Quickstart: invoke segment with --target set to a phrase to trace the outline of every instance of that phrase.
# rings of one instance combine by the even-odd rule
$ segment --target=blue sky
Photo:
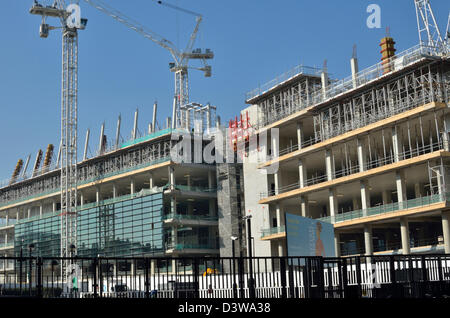
[[[379,41],[385,34],[385,29],[388,25],[398,52],[418,44],[417,26],[413,0],[354,0],[342,1],[328,0],[316,1],[294,0],[168,0],[168,2],[204,15],[196,47],[211,48],[216,57],[211,61],[213,76],[207,79],[198,71],[190,71],[190,101],[215,104],[223,122],[233,118],[245,106],[244,97],[246,92],[299,64],[321,67],[325,58],[333,78],[343,78],[350,74],[349,60],[351,56],[353,44],[357,45],[360,70],[380,61]],[[167,67],[172,58],[167,51],[80,0],[82,16],[89,19],[87,28],[79,34],[79,152],[81,156],[86,128],[91,130],[90,152],[95,153],[102,121],[106,123],[107,140],[112,140],[118,115],[122,115],[122,135],[126,140],[130,135],[135,110],[139,107],[139,129],[142,134],[151,120],[153,102],[157,99],[159,107],[158,120],[162,126],[166,117],[171,115],[174,77]],[[0,15],[0,131],[1,137],[0,180],[10,177],[18,158],[25,160],[30,153],[33,161],[39,148],[44,150],[49,142],[58,147],[60,136],[61,31],[53,31],[47,39],[39,39],[40,18],[27,13],[33,0],[2,0]],[[150,29],[184,48],[194,25],[194,17],[159,5],[150,0],[106,0],[114,7],[139,21]],[[442,32],[445,30],[450,5],[447,0],[432,0],[432,6]],[[376,2],[381,8],[381,29],[370,29],[366,26],[367,6]],[[59,21],[51,20],[51,24],[57,25]],[[52,0],[41,0],[48,4]]]

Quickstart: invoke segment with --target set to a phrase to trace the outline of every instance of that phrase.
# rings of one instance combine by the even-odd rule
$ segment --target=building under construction
[[[362,254],[450,253],[450,209],[447,202],[450,198],[450,113],[448,109],[450,93],[449,41],[421,41],[418,45],[397,54],[393,38],[387,36],[380,41],[381,62],[359,71],[356,48],[350,61],[351,76],[341,80],[331,78],[325,62],[322,69],[298,66],[246,95],[248,107],[229,126],[231,134],[225,133],[213,106],[179,102],[175,96],[173,119],[167,118],[164,125],[157,125],[155,104],[153,118],[145,135],[138,135],[136,111],[131,139],[121,140],[119,116],[115,138],[108,142],[103,124],[95,156],[88,158],[89,130],[86,135],[83,158],[76,166],[76,245],[72,251],[79,256],[232,256],[233,246],[241,256],[251,249],[256,256],[287,256],[285,213],[326,221],[334,225],[336,255],[340,256]],[[8,256],[30,252],[42,256],[59,256],[63,254],[61,220],[65,213],[61,207],[61,153],[50,144],[45,153],[39,150],[32,168],[29,160],[19,160],[11,178],[0,187],[0,254]],[[189,132],[194,153],[196,140],[201,140],[201,150],[214,139],[213,128],[223,132],[225,145],[246,141],[250,138],[268,138],[268,142],[253,149],[245,149],[243,163],[234,163],[240,154],[233,153],[233,163],[175,162],[171,152],[177,142],[180,131]],[[252,250],[247,237],[243,218],[251,216]],[[4,270],[12,269],[9,264],[2,264]],[[174,266],[162,263],[154,266]]]
[[[351,76],[342,80],[335,80],[329,77],[326,66],[322,70],[299,66],[261,88],[247,94],[247,103],[252,105],[245,111],[254,114],[252,127],[256,134],[268,136],[267,146],[254,153],[252,163],[244,163],[245,197],[246,211],[252,210],[254,232],[262,233],[255,247],[257,255],[269,250],[272,256],[287,256],[286,243],[285,212],[333,223],[335,231],[335,249],[337,255],[373,254],[450,252],[449,201],[449,147],[450,117],[448,106],[450,90],[450,65],[446,47],[433,47],[421,44],[396,54],[392,37],[386,37],[381,40],[381,62],[359,72],[356,49],[350,61]],[[257,172],[275,165],[279,166],[275,173],[262,174]]]

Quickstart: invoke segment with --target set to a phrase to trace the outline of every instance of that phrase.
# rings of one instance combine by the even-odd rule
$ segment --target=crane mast
[[[35,1],[30,11],[31,14],[39,15],[43,18],[40,28],[40,37],[47,38],[50,30],[62,28],[62,75],[61,98],[61,176],[60,180],[61,196],[60,231],[60,253],[61,257],[70,257],[75,255],[77,247],[77,135],[78,91],[78,29],[84,29],[87,23],[87,19],[81,19],[79,6],[77,2],[72,2],[66,7],[64,0],[54,1],[53,6],[44,6]],[[46,22],[46,17],[55,17],[60,19],[61,25],[60,27],[49,26]],[[61,263],[61,273],[64,278],[71,274],[66,272],[70,261],[66,260]]]

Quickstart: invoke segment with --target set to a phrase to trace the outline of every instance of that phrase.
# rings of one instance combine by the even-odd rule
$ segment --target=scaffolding
[[[324,76],[325,81],[322,85],[322,80],[316,71],[313,75],[311,72],[299,73],[297,79],[292,78],[281,81],[278,78],[270,82],[271,88],[257,89],[252,91],[247,94],[247,103],[257,103],[259,106],[259,114],[258,123],[254,128],[261,128],[284,118],[301,110],[311,107],[315,108],[331,100],[348,93],[349,92],[375,82],[382,78],[388,77],[393,73],[407,68],[426,59],[436,60],[448,56],[445,49],[420,44],[399,53],[392,57],[356,73],[341,80],[327,80],[328,76]],[[431,85],[435,79],[428,79],[422,78]],[[405,84],[408,88],[415,82],[411,80]],[[322,70],[322,74],[328,75],[325,70]],[[386,73],[387,68],[391,72]],[[443,81],[439,79],[440,84]]]
[[[78,164],[77,169],[78,185],[99,180],[104,178],[149,165],[166,160],[170,159],[171,139],[166,139],[157,142],[149,143],[136,146],[129,149],[120,150],[100,159],[94,159]],[[53,170],[53,171],[39,177],[27,180],[2,189],[0,189],[0,207],[9,204],[36,196],[51,193],[58,193],[60,190],[60,177],[59,170]]]

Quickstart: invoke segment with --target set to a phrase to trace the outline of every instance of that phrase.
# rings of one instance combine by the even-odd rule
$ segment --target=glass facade
[[[151,194],[89,208],[79,211],[77,223],[78,232],[77,255],[88,257],[102,256],[107,257],[115,257],[163,254],[164,250],[163,243],[163,192]],[[60,256],[60,216],[50,217],[22,223],[18,223],[15,227],[15,254],[19,255],[22,247],[24,256],[28,255],[28,246],[33,242],[35,246],[33,254],[45,257]]]

